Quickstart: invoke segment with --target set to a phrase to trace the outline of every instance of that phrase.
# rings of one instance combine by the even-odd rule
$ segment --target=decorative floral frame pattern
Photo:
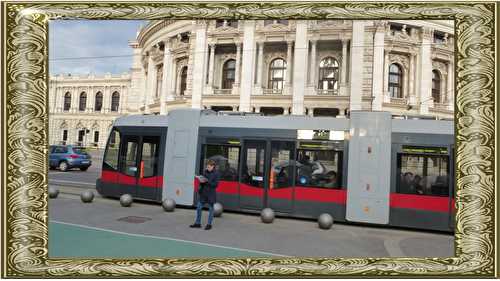
[[[5,145],[4,149],[2,193],[4,201],[2,230],[3,256],[2,273],[8,277],[51,276],[78,276],[82,277],[101,276],[191,276],[210,275],[329,276],[334,275],[401,276],[472,275],[490,277],[495,275],[495,211],[494,172],[495,110],[494,106],[495,76],[495,3],[450,2],[444,3],[294,3],[141,3],[39,3],[3,2],[2,11],[5,25],[2,31],[4,69],[2,79],[5,84],[2,103],[5,120],[2,131]],[[47,200],[48,114],[47,33],[48,20],[61,19],[182,19],[227,18],[250,19],[278,18],[301,19],[455,19],[456,89],[455,119],[456,129],[456,194],[457,222],[455,238],[456,256],[447,258],[303,258],[191,259],[48,259]]]

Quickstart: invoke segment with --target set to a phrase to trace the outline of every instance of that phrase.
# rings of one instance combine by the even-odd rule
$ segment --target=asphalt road
[[[97,195],[93,203],[82,203],[77,192],[81,189],[71,188],[74,194],[65,193],[64,188],[60,187],[62,192],[57,199],[49,199],[49,257],[215,257],[266,256],[323,257],[446,257],[454,255],[454,236],[449,234],[342,224],[336,224],[329,230],[319,229],[315,221],[307,220],[278,218],[271,224],[263,224],[257,215],[226,213],[214,220],[214,228],[210,231],[189,228],[195,217],[195,209],[178,208],[172,213],[165,212],[159,204],[134,203],[130,208],[121,207],[118,200],[103,198]],[[123,220],[130,217],[143,218],[142,222]],[[207,213],[204,211],[202,223],[206,222]]]

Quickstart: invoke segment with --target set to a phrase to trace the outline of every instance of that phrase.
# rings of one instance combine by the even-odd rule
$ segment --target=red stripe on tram
[[[346,204],[347,193],[345,189],[333,189],[321,188],[302,186],[295,186],[295,200],[304,201],[329,202],[344,205]]]
[[[437,212],[449,212],[449,197],[410,194],[390,193],[390,207],[394,208],[413,209],[430,211]]]

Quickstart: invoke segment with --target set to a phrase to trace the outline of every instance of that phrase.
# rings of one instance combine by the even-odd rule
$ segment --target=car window
[[[55,146],[49,146],[49,153],[53,153],[54,152]]]
[[[54,151],[54,153],[67,153],[68,151],[66,147],[56,147]]]
[[[86,148],[80,147],[73,147],[73,152],[80,155],[86,155],[88,154],[85,149]]]

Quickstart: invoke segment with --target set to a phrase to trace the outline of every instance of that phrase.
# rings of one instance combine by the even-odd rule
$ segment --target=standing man
[[[201,221],[202,209],[205,204],[209,204],[209,215],[207,224],[204,230],[209,230],[212,228],[213,214],[213,207],[216,201],[216,190],[219,180],[220,176],[216,168],[216,164],[214,160],[208,160],[207,165],[202,177],[199,177],[200,183],[200,187],[198,191],[199,199],[197,205],[196,216],[196,220],[194,224],[190,225],[191,228],[201,228]]]

